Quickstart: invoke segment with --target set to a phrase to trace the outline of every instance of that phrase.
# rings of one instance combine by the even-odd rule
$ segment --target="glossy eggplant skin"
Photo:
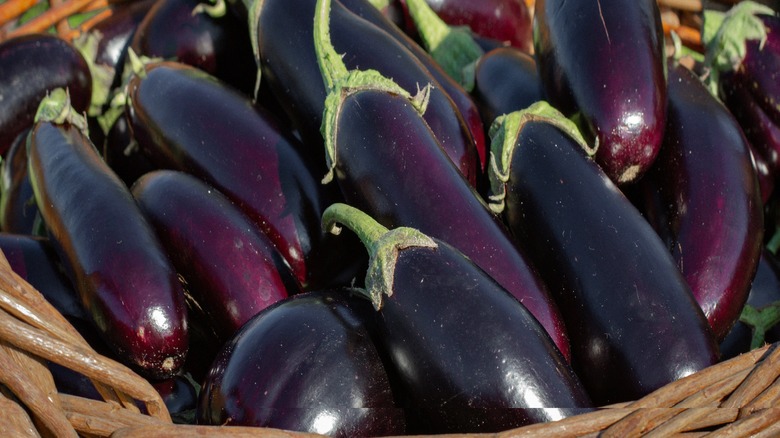
[[[38,211],[28,174],[26,140],[30,129],[26,129],[16,138],[7,152],[0,166],[0,229],[5,232],[19,234],[34,234],[35,222]]]
[[[278,101],[283,104],[293,124],[300,133],[305,143],[314,149],[312,155],[321,159],[325,170],[320,129],[326,94],[314,47],[313,23],[316,0],[264,0],[257,13],[257,48],[263,79],[268,81]],[[344,55],[343,59],[348,69],[373,69],[392,79],[411,94],[429,84],[433,85],[424,117],[449,157],[472,185],[476,185],[481,167],[473,138],[461,114],[440,85],[414,55],[388,33],[351,12],[338,2],[334,2],[331,9],[330,28],[332,42],[338,52]],[[282,33],[286,38],[279,38]]]
[[[481,198],[442,153],[435,137],[408,100],[388,93],[368,90],[352,93],[342,102],[336,127],[336,143],[335,175],[346,202],[365,212],[389,229],[403,226],[415,228],[432,237],[448,242],[469,257],[526,306],[548,332],[565,357],[569,357],[568,337],[558,309],[520,246],[515,245],[500,220],[490,212]]]
[[[152,225],[178,273],[185,279],[189,292],[211,318],[217,332],[225,342],[245,323],[261,310],[288,296],[288,287],[293,294],[299,292],[289,267],[271,242],[241,210],[215,189],[191,175],[171,170],[159,170],[144,175],[132,186],[132,192],[143,213]]]
[[[472,135],[483,173],[487,164],[487,156],[486,129],[477,106],[469,94],[461,85],[445,72],[442,68],[420,45],[375,7],[365,0],[338,0],[341,4],[352,12],[382,29],[404,45],[425,67],[449,96],[460,112]]]
[[[551,421],[586,412],[593,407],[585,388],[537,320],[499,284],[461,253],[446,243],[436,240],[437,248],[417,247],[399,249],[393,272],[392,290],[384,298],[376,316],[379,327],[379,342],[389,354],[396,368],[403,391],[408,395],[410,411],[416,413],[414,433],[452,433],[497,432],[532,423]]]
[[[0,155],[5,155],[15,138],[23,131],[31,127],[38,105],[47,92],[59,88],[65,88],[69,90],[73,107],[78,111],[85,111],[89,106],[92,90],[92,78],[86,61],[73,45],[58,37],[46,34],[36,34],[9,39],[0,44],[0,63],[3,67],[0,71],[0,99],[3,109],[0,113]]]
[[[260,313],[249,322],[223,348],[215,360],[202,388],[197,415],[198,423],[260,426],[335,436],[367,436],[402,435],[406,432],[404,412],[396,403],[382,354],[374,344],[373,309],[370,303],[347,289],[305,292],[279,302]]]
[[[361,262],[345,241],[338,242],[321,230],[319,218],[326,207],[342,198],[337,187],[321,185],[320,163],[309,162],[301,152],[303,146],[291,133],[281,130],[272,115],[253,106],[248,98],[218,82],[202,71],[179,63],[164,62],[147,65],[144,79],[137,75],[128,85],[129,105],[126,112],[134,136],[143,151],[157,167],[187,172],[210,184],[234,202],[271,240],[290,266],[296,278],[305,290],[333,284],[349,284]],[[360,248],[355,240],[354,248]]]
[[[28,141],[29,173],[38,205],[48,233],[67,274],[78,291],[83,304],[101,335],[122,361],[150,378],[162,378],[174,374],[184,361],[188,345],[187,317],[183,292],[175,272],[154,233],[135,203],[128,189],[110,170],[101,159],[94,146],[80,129],[68,123],[37,122]]]
[[[235,15],[229,14],[216,18],[204,12],[193,13],[194,8],[203,2],[197,0],[158,0],[146,15],[134,34],[129,46],[139,55],[176,61],[199,68],[227,83],[249,96],[253,92],[256,82],[256,69],[247,27]]]
[[[635,181],[650,167],[660,148],[665,121],[666,91],[664,40],[658,4],[652,0],[641,0],[629,2],[610,0],[571,2],[563,0],[543,0],[535,3],[534,24],[535,56],[546,100],[569,117],[578,112],[583,121],[584,133],[599,142],[596,159],[613,181],[623,184]]]
[[[597,406],[636,399],[668,383],[716,363],[718,359],[717,345],[705,318],[667,248],[650,225],[593,160],[587,157],[582,146],[554,125],[543,121],[533,121],[525,124],[516,137],[507,181],[504,216],[516,239],[526,243],[528,251],[559,305],[569,332],[572,348],[572,364]]]
[[[717,339],[722,340],[737,320],[748,295],[763,243],[763,205],[748,143],[739,125],[730,112],[714,97],[690,70],[678,65],[669,69],[668,112],[664,143],[655,164],[641,182],[648,199],[644,210],[651,223],[665,242],[709,322]]]
[[[537,70],[536,63],[533,57],[515,48],[496,48],[484,54],[476,63],[473,96],[479,107],[484,126],[489,128],[497,116],[526,108],[532,104],[543,99],[541,82]]]

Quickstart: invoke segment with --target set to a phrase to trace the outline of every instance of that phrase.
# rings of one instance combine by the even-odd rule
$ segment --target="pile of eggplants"
[[[636,398],[780,336],[780,207],[780,196],[773,191],[780,166],[780,88],[773,76],[780,65],[780,15],[769,7],[744,1],[726,12],[705,15],[703,70],[692,70],[666,53],[659,9],[655,0],[583,2],[536,0],[532,16],[523,0],[464,1],[254,0],[202,3],[195,0],[143,0],[121,8],[73,44],[49,34],[0,41],[0,248],[18,275],[40,290],[98,351],[132,368],[155,385],[178,421],[208,425],[244,425],[334,436],[370,436],[499,432],[529,424],[554,421]],[[99,398],[91,382],[51,365],[60,391]],[[731,30],[748,22],[744,36]]]

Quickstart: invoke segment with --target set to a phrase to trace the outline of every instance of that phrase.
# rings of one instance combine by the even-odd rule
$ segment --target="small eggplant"
[[[654,161],[662,143],[666,106],[666,74],[664,40],[659,9],[656,0],[637,0],[628,2],[616,0],[580,1],[552,0],[540,0],[535,3],[534,24],[534,41],[537,64],[546,99],[568,117],[577,116],[582,123],[583,133],[597,145],[596,160],[616,183],[620,185],[638,180]]]
[[[69,105],[65,90],[58,89],[43,101],[28,141],[29,175],[46,229],[70,279],[79,293],[82,303],[104,339],[123,362],[149,377],[158,378],[173,375],[184,361],[188,341],[187,318],[183,292],[175,272],[154,233],[135,203],[128,189],[105,164],[83,130],[86,123]]]
[[[92,90],[92,80],[88,64],[84,58],[71,44],[60,38],[46,34],[36,34],[9,39],[0,44],[0,100],[2,106],[0,113],[0,155],[5,155],[15,138],[23,131],[31,127],[40,101],[50,92],[57,88],[67,88],[70,92],[72,104],[77,111],[85,111],[89,107]]]
[[[148,64],[129,81],[127,115],[133,134],[141,149],[156,166],[190,173],[212,186],[234,202],[271,240],[290,266],[296,278],[305,289],[348,284],[363,261],[351,256],[356,253],[322,232],[319,226],[319,218],[327,205],[342,198],[338,187],[320,185],[320,163],[308,162],[301,152],[303,146],[290,132],[281,130],[275,118],[267,112],[254,107],[250,99],[200,70],[174,61]]]
[[[288,295],[288,289],[293,293],[298,292],[297,285],[287,264],[270,241],[242,211],[216,190],[191,175],[171,170],[159,170],[144,175],[132,186],[132,192],[143,213],[152,225],[178,273],[187,285],[187,289],[194,299],[211,318],[213,326],[225,342],[245,323],[261,310]]]
[[[415,97],[376,71],[347,70],[327,38],[328,2],[317,9],[315,44],[320,55],[323,78],[331,91],[325,109],[323,129],[330,172],[326,178],[336,178],[346,202],[366,212],[386,227],[408,226],[447,242],[468,256],[529,309],[548,332],[565,357],[568,357],[568,338],[558,310],[545,286],[527,260],[523,249],[513,243],[505,227],[490,211],[482,199],[447,158],[433,133],[421,116],[427,88]]]
[[[26,142],[30,129],[25,129],[12,144],[0,165],[0,229],[5,232],[19,234],[35,234],[36,222],[38,211],[28,174],[28,170]]]
[[[316,0],[253,0],[249,20],[258,64],[262,71],[263,80],[268,81],[278,101],[284,105],[289,117],[307,145],[314,149],[309,153],[324,165],[321,129],[324,104],[328,91],[323,84],[317,64],[312,27]],[[338,2],[333,2],[332,32],[333,44],[345,54],[344,61],[350,68],[376,69],[409,91],[431,85],[428,108],[423,116],[449,157],[473,186],[480,179],[482,166],[472,135],[462,115],[449,96],[420,61],[402,44],[386,32],[351,12]]]
[[[749,146],[738,123],[724,105],[711,95],[702,82],[687,68],[677,64],[669,69],[668,110],[663,146],[653,166],[638,184],[643,187],[647,200],[643,211],[670,251],[710,324],[717,339],[722,340],[737,320],[747,297],[758,262],[763,241],[763,205]]]
[[[411,409],[422,413],[422,433],[445,433],[494,432],[531,423],[553,421],[590,410],[593,406],[580,381],[538,321],[510,294],[460,251],[440,240],[434,239],[412,228],[400,227],[390,231],[359,210],[344,204],[333,204],[323,214],[323,227],[339,234],[341,224],[355,232],[368,249],[370,261],[363,292],[377,310],[378,342],[389,355]]]
[[[222,348],[205,380],[198,405],[197,420],[199,424],[259,426],[340,437],[401,435],[406,433],[404,410],[396,404],[391,379],[385,367],[383,356],[374,344],[373,310],[368,301],[358,297],[349,289],[306,292],[286,299],[266,309],[253,318]]]
[[[493,207],[502,213],[516,239],[526,244],[530,256],[560,307],[571,341],[573,366],[596,404],[602,405],[636,399],[671,382],[718,362],[718,349],[709,325],[667,248],[649,224],[588,154],[592,152],[574,124],[544,101],[499,119],[494,125],[491,173]]]

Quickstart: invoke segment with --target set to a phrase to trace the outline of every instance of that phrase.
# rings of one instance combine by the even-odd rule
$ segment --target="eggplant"
[[[3,109],[0,113],[0,155],[5,155],[15,138],[23,131],[31,127],[40,101],[50,92],[60,87],[69,89],[72,104],[77,111],[85,111],[89,107],[92,90],[92,80],[89,68],[85,59],[70,43],[58,37],[46,34],[36,34],[11,38],[0,43],[0,65],[4,66],[0,72],[0,99]]]
[[[127,118],[122,109],[122,113],[111,125],[102,144],[102,158],[112,170],[128,187],[132,187],[135,181],[143,175],[158,169],[151,159],[143,153],[138,143],[134,138]]]
[[[156,167],[187,172],[201,179],[221,192],[238,206],[271,240],[290,266],[296,278],[304,289],[313,289],[338,284],[349,284],[362,261],[357,258],[347,242],[336,242],[320,230],[319,218],[327,205],[342,198],[337,187],[320,185],[320,164],[308,161],[301,151],[305,148],[290,132],[281,130],[275,118],[261,108],[255,108],[249,98],[218,81],[203,71],[180,63],[161,62],[149,64],[127,84],[129,100],[126,114],[134,137],[143,152]]]
[[[312,28],[316,0],[252,0],[249,21],[257,63],[277,100],[283,104],[290,119],[306,144],[313,148],[309,154],[321,163],[323,173],[325,161],[320,130],[325,99],[328,91],[323,84],[318,67]],[[337,1],[333,5],[333,24],[331,29],[334,46],[345,55],[344,60],[350,68],[375,69],[392,78],[404,88],[412,90],[431,84],[428,109],[424,117],[449,157],[472,185],[476,185],[482,168],[472,135],[461,114],[436,80],[412,53],[386,32],[349,11]]]
[[[30,129],[25,129],[13,142],[0,166],[0,229],[5,232],[19,234],[34,234],[36,230],[36,218],[38,218],[38,211],[28,174],[26,142]]]
[[[178,273],[185,280],[189,294],[211,318],[212,323],[224,343],[245,323],[261,310],[291,294],[300,292],[289,267],[268,238],[239,208],[210,186],[191,175],[172,170],[160,170],[145,174],[132,186],[132,193],[145,216],[152,225]]]
[[[312,291],[287,298],[262,311],[251,320],[222,348],[203,384],[196,417],[198,424],[258,426],[333,436],[381,436],[406,434],[405,410],[396,404],[390,377],[385,367],[383,356],[374,343],[373,310],[369,302],[356,296],[350,288],[331,290]]]
[[[140,23],[130,43],[130,48],[139,56],[177,61],[201,69],[250,96],[256,84],[255,65],[247,27],[234,15],[212,10],[199,0],[158,0]]]
[[[323,77],[333,91],[329,95],[324,116],[323,130],[330,172],[326,178],[335,178],[344,196],[345,202],[365,212],[388,228],[408,226],[453,245],[491,275],[526,307],[540,322],[567,358],[569,349],[566,331],[559,312],[548,291],[528,261],[523,249],[513,243],[505,227],[490,211],[480,196],[446,156],[432,131],[421,116],[427,88],[414,97],[401,87],[374,71],[348,71],[327,39],[328,3],[324,3],[317,11],[316,29],[319,37],[315,42],[322,61]]]
[[[45,227],[68,276],[80,295],[81,301],[104,340],[122,361],[150,378],[163,378],[174,374],[184,361],[188,342],[187,317],[183,292],[175,272],[148,222],[143,216],[127,188],[105,164],[83,130],[86,123],[69,104],[65,90],[58,89],[43,101],[28,141],[29,176]]]
[[[159,393],[169,412],[173,418],[182,421],[189,420],[197,407],[198,396],[195,382],[184,376],[178,375],[164,380],[152,383],[155,390]],[[192,423],[192,421],[187,421],[187,423]]]
[[[579,118],[584,133],[589,141],[597,144],[596,160],[616,183],[622,185],[638,180],[651,165],[658,153],[662,142],[666,108],[666,74],[664,40],[659,8],[655,0],[622,1],[602,0],[594,2],[568,2],[564,0],[543,0],[535,2],[534,23],[534,51],[545,99],[567,116]]]
[[[645,214],[666,245],[703,311],[717,339],[722,340],[737,320],[748,295],[763,244],[763,204],[749,145],[738,123],[724,105],[711,95],[703,83],[689,69],[676,64],[669,69],[667,121],[663,146],[654,165],[640,183],[646,195]]]
[[[415,433],[450,433],[495,432],[532,423],[552,421],[589,411],[594,406],[579,379],[535,317],[497,282],[462,253],[450,245],[412,228],[400,227],[390,231],[361,211],[346,204],[333,204],[323,214],[323,227],[339,234],[342,225],[355,232],[367,248],[370,259],[363,292],[377,310],[378,342],[389,355],[410,409],[419,413]]]
[[[543,100],[524,110],[499,118],[492,131],[492,206],[502,214],[516,240],[526,244],[530,256],[560,307],[571,340],[572,365],[596,404],[603,405],[637,399],[669,383],[712,365],[718,361],[717,343],[703,313],[669,251],[651,226],[591,157],[593,152],[574,124]]]

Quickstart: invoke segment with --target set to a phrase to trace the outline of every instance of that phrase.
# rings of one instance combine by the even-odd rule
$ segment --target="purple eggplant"
[[[590,410],[593,406],[580,381],[536,318],[491,277],[457,249],[440,240],[432,238],[412,228],[400,227],[390,231],[361,211],[344,204],[334,204],[323,214],[323,227],[338,233],[342,224],[356,233],[369,251],[369,264],[363,292],[377,310],[378,342],[389,355],[410,410],[419,413],[420,419],[415,419],[416,433],[440,433],[495,432],[531,423],[555,420]]]
[[[254,108],[249,98],[226,86],[201,70],[171,61],[149,64],[129,82],[128,89],[129,101],[127,113],[133,134],[141,149],[156,166],[190,173],[214,187],[234,202],[271,240],[290,266],[296,278],[305,290],[335,284],[349,284],[362,261],[352,256],[355,252],[321,231],[318,220],[327,205],[342,198],[338,187],[321,185],[321,164],[308,161],[301,152],[303,146],[290,132],[281,130],[275,118],[260,108]]]
[[[111,125],[103,140],[102,155],[105,162],[120,179],[129,187],[141,176],[158,168],[142,151],[137,141],[133,137],[127,118],[122,113]]]
[[[651,226],[590,156],[592,152],[575,125],[544,101],[498,119],[493,129],[492,198],[496,210],[501,211],[515,238],[527,245],[529,254],[559,305],[571,340],[573,366],[597,406],[636,399],[671,382],[718,362],[717,345],[708,323],[668,250]]]
[[[651,165],[660,149],[665,121],[666,93],[666,76],[664,40],[659,9],[656,0],[639,0],[628,2],[612,0],[587,1],[541,0],[535,3],[534,24],[534,44],[538,70],[545,94],[545,99],[567,116],[577,115],[583,126],[583,133],[597,144],[596,160],[616,183],[623,184],[638,180]]]
[[[327,178],[335,178],[348,203],[367,213],[388,228],[408,226],[447,242],[463,252],[527,307],[540,322],[567,358],[569,349],[566,331],[557,308],[544,285],[528,262],[522,248],[513,244],[507,231],[444,153],[433,133],[420,115],[426,89],[414,97],[397,85],[373,71],[348,71],[327,39],[327,5],[317,10],[316,31],[319,37],[315,44],[322,60],[323,77],[331,90],[326,106],[323,129],[330,172]]]
[[[28,174],[26,142],[30,129],[25,129],[12,144],[0,165],[0,229],[7,233],[26,234],[34,234],[38,215],[38,211]]]
[[[152,58],[162,58],[168,60],[173,60],[196,67],[216,77],[250,96],[256,84],[255,74],[256,70],[247,27],[234,15],[203,8],[206,3],[196,0],[158,0],[147,14],[136,30],[130,45],[136,54]]]
[[[187,351],[187,318],[183,292],[175,272],[148,222],[144,218],[127,188],[105,164],[83,130],[86,123],[69,105],[65,91],[59,89],[43,101],[28,141],[29,175],[47,232],[67,273],[102,337],[123,361],[145,375],[156,378],[170,376],[181,366]]]
[[[268,82],[278,101],[283,104],[293,125],[300,133],[305,143],[314,149],[310,154],[324,163],[320,130],[325,99],[327,94],[318,69],[312,29],[316,0],[257,0],[252,2],[249,19],[252,39],[263,80]],[[452,100],[424,66],[406,47],[386,32],[351,12],[338,2],[333,2],[332,41],[339,53],[345,53],[344,60],[350,68],[376,69],[411,91],[432,84],[428,107],[424,117],[449,157],[472,185],[476,185],[482,167],[471,132]]]
[[[312,291],[285,299],[266,309],[252,319],[224,346],[214,362],[201,391],[196,421],[202,424],[259,426],[342,437],[400,435],[406,432],[404,411],[396,402],[391,383],[382,354],[374,344],[373,310],[369,302],[358,297],[349,288],[323,291]]]
[[[717,100],[691,71],[679,64],[669,69],[668,109],[664,143],[655,163],[640,183],[648,198],[644,212],[669,249],[709,322],[717,339],[722,340],[737,320],[747,297],[759,259],[763,241],[763,204],[749,146],[738,123],[722,103]]]
[[[270,241],[242,211],[217,191],[193,176],[176,171],[160,170],[143,175],[132,187],[132,192],[142,211],[154,228],[179,275],[183,278],[192,297],[210,317],[217,332],[225,342],[245,323],[261,310],[291,294],[299,292],[289,267]]]
[[[48,92],[60,87],[69,89],[72,104],[77,111],[85,111],[89,107],[92,90],[92,80],[89,68],[85,59],[71,44],[55,36],[44,34],[36,34],[9,39],[0,44],[0,100],[2,107],[0,114],[0,155],[5,155],[15,138],[23,131],[33,125],[34,117],[39,104]]]

